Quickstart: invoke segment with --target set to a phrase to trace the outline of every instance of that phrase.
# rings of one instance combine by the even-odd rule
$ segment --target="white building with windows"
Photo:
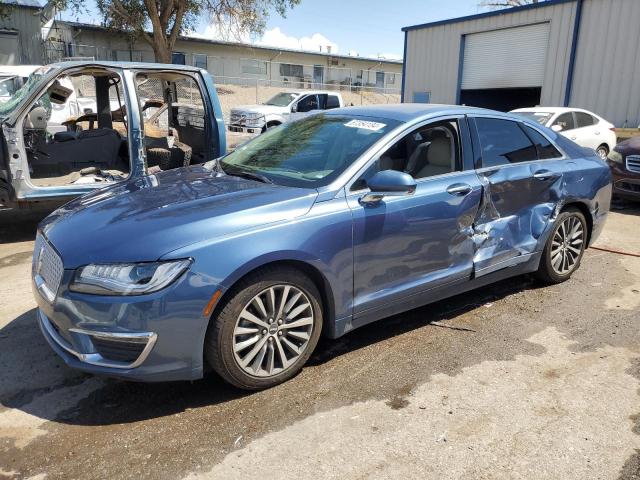
[[[370,58],[342,55],[326,52],[312,52],[189,37],[182,37],[177,41],[173,55],[173,63],[194,65],[205,69],[214,75],[217,83],[243,84],[249,80],[258,80],[263,84],[271,82],[275,85],[289,84],[300,87],[315,85],[370,88],[382,93],[400,93],[402,62],[380,58]],[[131,61],[154,61],[154,55],[150,46],[143,39],[133,40],[126,36],[99,26],[72,22],[57,21],[45,46],[46,59],[51,62],[70,57],[86,57],[104,60]]]

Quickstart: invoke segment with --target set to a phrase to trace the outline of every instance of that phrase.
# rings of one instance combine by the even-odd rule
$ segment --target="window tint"
[[[359,190],[366,187],[366,181],[379,171],[388,170],[395,170],[407,173],[418,179],[449,173],[460,170],[461,160],[461,154],[458,121],[452,120],[434,123],[421,127],[407,135],[387,149],[359,180],[353,184],[351,190]]]
[[[340,106],[338,97],[335,95],[328,95],[326,105],[326,109],[330,109],[337,108]]]
[[[562,127],[562,131],[570,130],[576,128],[574,122],[573,115],[570,111],[566,113],[562,114],[554,121],[553,125],[558,125]]]
[[[583,112],[575,112],[575,116],[577,127],[578,128],[594,125],[596,123],[597,123],[596,119],[591,115],[587,113]]]
[[[537,152],[535,147],[516,122],[507,120],[488,118],[476,118],[477,131],[482,151],[482,167],[488,167],[528,161],[537,160]]]
[[[300,100],[297,105],[297,112],[307,112],[319,109],[318,98],[316,95],[308,95]]]
[[[534,143],[536,148],[539,159],[544,159],[561,158],[562,154],[547,140],[544,136],[534,129],[524,124],[523,126],[527,134]]]

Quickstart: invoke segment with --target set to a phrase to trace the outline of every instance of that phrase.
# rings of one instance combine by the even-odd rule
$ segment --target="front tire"
[[[214,316],[205,340],[205,356],[210,365],[223,379],[239,388],[250,390],[269,388],[290,379],[298,373],[311,355],[320,337],[323,319],[319,292],[312,280],[298,270],[288,267],[276,267],[262,270],[243,279],[229,294],[228,300]]]
[[[559,214],[545,246],[536,276],[544,282],[554,284],[563,282],[569,279],[573,273],[578,269],[587,244],[587,225],[585,217],[579,209],[571,207]]]

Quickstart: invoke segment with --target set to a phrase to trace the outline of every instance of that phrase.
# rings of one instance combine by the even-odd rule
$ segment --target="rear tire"
[[[606,159],[609,153],[609,149],[607,145],[605,144],[601,144],[596,150],[597,155],[602,159]]]
[[[205,341],[205,357],[209,364],[224,380],[241,389],[254,390],[269,388],[288,380],[297,374],[310,357],[317,344],[322,328],[322,311],[318,289],[310,279],[298,270],[290,267],[275,267],[263,269],[243,279],[229,292],[227,301],[214,312]]]
[[[581,211],[574,207],[569,207],[558,215],[551,233],[545,246],[536,275],[539,279],[547,283],[555,284],[567,281],[579,267],[587,242],[587,222]]]

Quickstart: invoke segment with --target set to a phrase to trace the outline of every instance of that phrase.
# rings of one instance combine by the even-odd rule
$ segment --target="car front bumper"
[[[203,312],[216,288],[203,279],[200,275],[188,272],[169,287],[153,294],[137,296],[105,296],[81,294],[66,289],[73,272],[65,271],[57,296],[52,302],[43,296],[34,281],[33,288],[38,307],[38,324],[45,338],[52,348],[69,366],[86,372],[139,381],[160,381],[193,380],[203,376],[203,345],[209,319]]]
[[[640,201],[640,173],[631,172],[618,163],[609,161],[608,163],[611,169],[613,180],[613,193],[618,196],[629,200]]]

